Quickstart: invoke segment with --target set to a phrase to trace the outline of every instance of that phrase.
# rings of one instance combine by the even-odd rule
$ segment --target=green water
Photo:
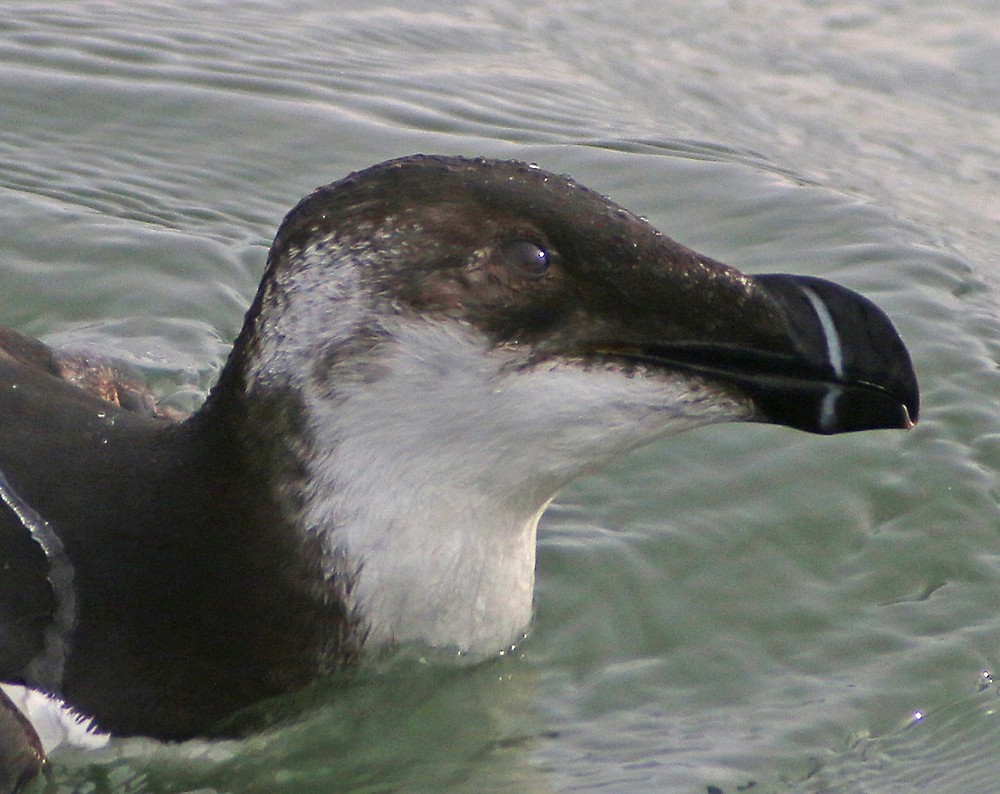
[[[687,245],[745,270],[819,274],[864,292],[889,311],[911,349],[924,391],[921,424],[913,431],[820,439],[768,427],[721,426],[664,441],[565,491],[542,520],[535,620],[528,640],[511,656],[469,668],[401,657],[361,670],[270,707],[272,726],[241,742],[168,745],[131,738],[95,755],[56,754],[50,784],[54,791],[123,792],[709,791],[818,792],[1000,792],[1000,703],[991,675],[1000,661],[1000,261],[1000,3],[957,0],[935,3],[862,2],[486,1],[451,7],[428,2],[177,3],[60,2],[0,4],[0,322],[53,341],[118,352],[135,361],[177,404],[195,405],[213,379],[257,284],[267,245],[284,212],[311,188],[381,159],[417,151],[523,157],[600,189]]]

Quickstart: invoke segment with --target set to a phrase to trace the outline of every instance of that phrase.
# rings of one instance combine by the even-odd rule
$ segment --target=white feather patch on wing
[[[36,732],[46,754],[58,747],[64,745],[88,749],[99,749],[107,745],[110,740],[110,735],[101,731],[92,720],[71,708],[58,698],[24,686],[3,683],[0,688],[28,720]]]

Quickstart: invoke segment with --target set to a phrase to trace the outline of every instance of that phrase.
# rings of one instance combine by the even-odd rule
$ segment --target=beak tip
[[[840,285],[814,277],[783,274],[767,274],[754,277],[782,309],[796,345],[804,359],[816,369],[829,371],[832,376],[827,389],[820,389],[813,401],[817,416],[806,418],[818,422],[821,432],[830,433],[870,429],[910,429],[916,425],[919,408],[919,389],[909,353],[888,316],[870,300]],[[801,411],[789,411],[797,417]]]

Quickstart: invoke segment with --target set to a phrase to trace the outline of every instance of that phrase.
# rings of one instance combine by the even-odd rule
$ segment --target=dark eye
[[[549,270],[551,257],[547,250],[527,240],[515,240],[502,243],[497,249],[497,255],[509,268],[533,278],[540,278]]]

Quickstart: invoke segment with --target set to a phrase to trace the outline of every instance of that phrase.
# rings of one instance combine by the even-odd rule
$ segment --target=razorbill
[[[38,770],[46,749],[16,701],[44,694],[93,720],[102,731],[176,739],[210,733],[221,718],[266,697],[287,693],[372,649],[413,642],[488,657],[520,639],[531,618],[537,519],[563,485],[647,443],[682,430],[723,421],[773,422],[820,434],[912,426],[918,415],[918,388],[908,353],[887,317],[867,299],[823,279],[786,275],[746,275],[678,244],[635,215],[572,180],[520,162],[415,155],[377,165],[314,191],[289,212],[276,235],[260,287],[220,378],[202,407],[183,422],[158,418],[147,393],[112,365],[67,358],[10,330],[0,334],[0,678],[0,756],[22,781]]]

